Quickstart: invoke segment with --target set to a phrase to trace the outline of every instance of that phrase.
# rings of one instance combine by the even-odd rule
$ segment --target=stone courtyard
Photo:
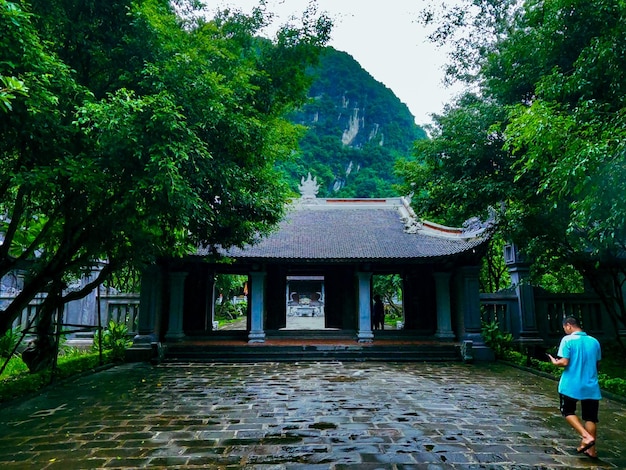
[[[626,468],[626,404],[606,399],[601,404],[598,444],[599,461],[575,454],[579,440],[557,412],[556,382],[504,365],[466,365],[458,363],[306,362],[296,363],[204,364],[126,364],[57,384],[34,397],[28,397],[0,408],[0,469],[93,469],[97,468],[258,469],[565,469]]]

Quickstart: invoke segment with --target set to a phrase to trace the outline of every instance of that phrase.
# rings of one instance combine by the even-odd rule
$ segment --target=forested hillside
[[[394,164],[398,158],[409,158],[414,140],[426,138],[426,133],[417,125],[407,106],[388,88],[365,71],[351,55],[327,47],[318,66],[310,72],[316,76],[309,93],[310,101],[299,111],[292,115],[293,122],[306,126],[307,130],[300,142],[301,151],[293,156],[292,160],[282,165],[295,192],[302,176],[309,174],[317,178],[320,188],[319,197],[380,197],[397,195],[392,186],[398,182],[393,170]]]

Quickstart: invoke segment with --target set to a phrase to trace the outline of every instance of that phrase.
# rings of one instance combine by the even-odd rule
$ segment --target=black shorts
[[[582,421],[588,421],[598,423],[599,400],[589,399],[581,400]],[[567,416],[576,414],[576,405],[578,400],[562,394],[560,394],[560,409],[562,416],[567,417]]]

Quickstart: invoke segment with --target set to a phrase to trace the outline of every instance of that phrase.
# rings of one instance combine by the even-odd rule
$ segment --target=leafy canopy
[[[300,26],[285,25],[273,41],[255,38],[270,16],[260,7],[249,16],[227,11],[207,20],[192,2],[177,2],[178,13],[167,0],[84,2],[65,0],[17,2],[0,1],[0,74],[3,78],[0,155],[0,234],[0,276],[18,268],[26,272],[25,285],[17,299],[0,313],[0,332],[5,330],[37,292],[51,292],[41,310],[50,314],[57,304],[82,295],[116,270],[138,267],[158,259],[179,257],[194,251],[199,244],[211,247],[241,245],[271,228],[281,217],[286,189],[274,166],[294,149],[300,130],[284,118],[286,112],[304,102],[310,81],[304,71],[317,60],[318,51],[328,38],[330,22],[308,9]],[[60,295],[67,282],[105,260],[99,278],[82,291]]]
[[[465,1],[458,9],[446,10],[438,17],[435,9],[425,11],[424,22],[434,26],[433,39],[441,42],[452,41],[453,47],[449,78],[469,81],[474,92],[450,105],[441,116],[436,116],[432,139],[417,148],[416,162],[401,169],[408,185],[413,185],[417,200],[429,214],[462,218],[474,215],[481,205],[502,203],[504,208],[501,224],[505,238],[521,246],[539,274],[573,266],[605,298],[607,307],[622,324],[626,324],[624,293],[626,238],[626,205],[622,202],[626,179],[625,127],[626,65],[621,45],[626,37],[626,3],[603,0],[570,0],[509,2]]]

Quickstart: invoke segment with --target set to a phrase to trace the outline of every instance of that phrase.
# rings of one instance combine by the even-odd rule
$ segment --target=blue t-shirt
[[[565,368],[560,380],[558,389],[559,393],[578,400],[589,399],[601,400],[601,393],[598,381],[597,370],[597,364],[601,358],[601,350],[599,342],[594,338],[582,331],[578,331],[566,336],[562,338],[558,352],[558,356],[569,359],[569,363]]]

